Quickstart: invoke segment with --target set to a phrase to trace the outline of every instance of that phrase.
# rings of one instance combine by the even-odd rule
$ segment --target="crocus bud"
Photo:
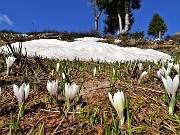
[[[158,65],[158,60],[156,58],[154,61],[155,66],[156,65]]]
[[[122,125],[124,124],[124,95],[122,91],[121,92],[117,91],[119,92],[115,93],[113,97],[112,96],[108,91],[109,99],[110,101],[113,106],[117,112],[120,119],[121,126]]]
[[[14,83],[13,88],[14,94],[18,99],[18,104],[20,105],[21,104],[28,98],[30,87],[29,83],[26,85],[24,82],[20,87],[20,88],[16,85]]]
[[[174,67],[174,68],[178,74],[179,72],[179,64],[175,64]]]
[[[76,95],[80,88],[80,86],[79,86],[74,83],[70,84],[71,83],[65,83],[65,95],[66,99],[70,99],[69,100],[73,99]]]
[[[59,68],[60,64],[58,62],[56,65],[56,72],[60,71],[59,70]]]
[[[96,66],[93,70],[93,74],[95,78],[96,75]]]
[[[6,58],[7,71],[6,74],[9,75],[9,70],[16,58],[12,56],[13,57],[9,56],[10,57]]]
[[[147,75],[147,71],[143,71],[143,72],[139,78],[139,82],[141,82],[145,75]]]
[[[74,83],[70,84],[71,83],[65,83],[65,95],[67,102],[67,107],[69,108],[70,107],[70,103],[71,99],[73,99],[76,95],[78,92],[80,88],[79,86]]]
[[[65,79],[66,78],[64,72],[62,72],[62,78]]]
[[[51,83],[48,79],[47,86],[47,90],[49,91],[50,95],[55,95],[57,91],[58,85],[58,80],[53,80]]]

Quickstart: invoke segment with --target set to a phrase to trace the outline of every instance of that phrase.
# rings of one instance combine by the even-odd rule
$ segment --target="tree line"
[[[105,25],[104,28],[104,34],[105,34],[109,33],[113,35],[118,31],[119,34],[127,33],[129,31],[135,20],[135,19],[133,16],[132,10],[136,10],[140,9],[141,5],[141,0],[89,0],[92,6],[94,14],[95,26],[95,32],[98,33],[98,24],[99,18],[103,11],[106,16],[106,17],[103,21]],[[167,32],[167,26],[164,21],[164,20],[159,14],[155,13],[150,21],[148,29],[147,34],[154,37],[159,37],[160,39],[162,35],[166,32]]]

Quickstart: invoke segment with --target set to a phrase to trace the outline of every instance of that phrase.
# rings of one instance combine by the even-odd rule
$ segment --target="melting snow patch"
[[[22,43],[23,48],[26,48],[27,52],[28,55],[32,56],[34,55],[51,58],[66,59],[72,60],[77,59],[85,61],[92,60],[92,59],[96,61],[96,60],[109,62],[124,61],[130,61],[128,60],[135,61],[135,60],[142,61],[150,61],[164,59],[171,59],[171,56],[167,54],[157,51],[150,49],[142,49],[134,47],[120,47],[116,45],[106,43],[98,42],[97,41],[101,40],[98,38],[94,38],[87,37],[83,38],[74,39],[76,40],[73,42],[62,41],[54,39],[43,39],[28,41]],[[11,44],[15,47],[19,47],[19,42]],[[7,51],[7,47],[3,46],[2,48],[6,51]],[[23,53],[25,53],[25,49],[23,49]]]

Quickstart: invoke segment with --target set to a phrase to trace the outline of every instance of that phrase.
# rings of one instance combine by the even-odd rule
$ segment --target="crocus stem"
[[[17,118],[18,123],[19,121],[22,117],[24,114],[24,109],[25,111],[24,104],[25,106],[24,101],[23,103],[19,105],[18,120]]]
[[[175,98],[172,98],[169,105],[169,114],[172,115],[173,115],[174,111],[174,109],[176,102]]]
[[[70,105],[70,101],[68,97],[67,102],[67,107],[69,111]]]
[[[128,125],[128,129],[129,135],[133,134],[132,133],[131,128],[131,118],[129,108],[129,102],[127,98],[128,97],[125,97],[126,101],[126,109],[127,117]]]
[[[6,75],[7,77],[9,74],[9,68],[7,68]]]

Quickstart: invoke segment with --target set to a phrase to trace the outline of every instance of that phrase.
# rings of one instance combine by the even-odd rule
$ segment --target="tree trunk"
[[[123,33],[122,28],[122,21],[121,16],[122,15],[118,14],[119,24],[119,34]]]
[[[159,32],[159,40],[163,39],[162,38],[162,35],[160,30]]]
[[[129,20],[129,0],[125,0],[125,30],[123,31],[128,32],[130,23]]]
[[[95,32],[98,33],[98,22],[99,18],[97,17],[95,17]]]

